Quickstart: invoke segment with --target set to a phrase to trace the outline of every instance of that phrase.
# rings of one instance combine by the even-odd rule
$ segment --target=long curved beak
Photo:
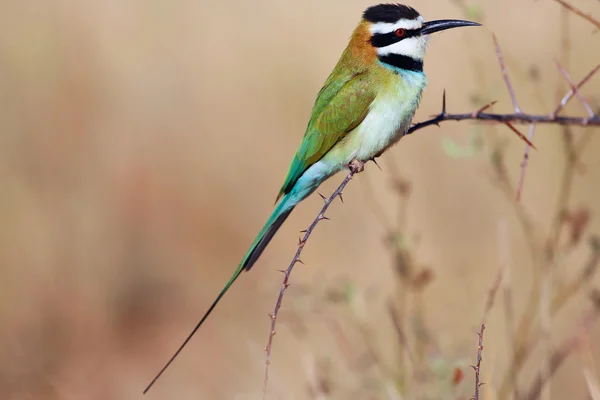
[[[424,23],[421,29],[421,35],[425,35],[444,30],[454,28],[468,26],[482,26],[479,23],[462,20],[437,20]]]

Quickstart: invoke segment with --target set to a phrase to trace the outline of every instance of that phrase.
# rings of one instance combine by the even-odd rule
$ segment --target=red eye
[[[405,30],[401,28],[395,31],[396,36],[401,37],[405,35]]]

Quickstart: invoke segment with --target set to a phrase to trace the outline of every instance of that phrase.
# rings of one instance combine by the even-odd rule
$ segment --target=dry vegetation
[[[54,0],[39,5],[29,1],[0,4],[1,121],[0,170],[3,186],[0,208],[5,233],[0,240],[0,399],[141,399],[141,390],[217,293],[265,218],[299,138],[316,92],[336,59],[365,2],[179,2],[70,2]],[[346,187],[343,205],[335,202],[307,245],[279,312],[269,374],[268,399],[526,399],[599,398],[599,331],[600,197],[600,128],[544,125],[522,129],[538,149],[522,151],[525,144],[502,124],[463,122],[421,129],[379,160],[383,173],[371,164]],[[490,32],[475,36],[460,32],[433,38],[425,68],[431,82],[416,120],[439,113],[439,99],[446,88],[449,110],[471,110],[499,100],[488,112],[510,114],[516,105],[533,115],[563,115],[586,119],[600,112],[600,74],[572,90],[599,62],[597,24],[600,2],[588,0],[468,1],[418,3],[426,18],[465,17],[482,21],[497,36],[515,95],[507,93]],[[293,214],[256,268],[242,278],[197,337],[146,398],[255,399],[262,395],[265,357],[262,349],[270,327],[267,315],[282,282],[278,273],[296,250],[295,235],[313,219],[322,205],[315,195]],[[573,99],[557,114],[556,107],[571,89]],[[323,186],[322,193],[333,192],[341,177]]]

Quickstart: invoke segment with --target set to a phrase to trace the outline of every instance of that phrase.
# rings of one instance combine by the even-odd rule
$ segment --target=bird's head
[[[367,8],[363,14],[363,23],[367,24],[370,35],[369,44],[375,48],[379,60],[394,67],[411,70],[422,70],[422,63],[425,53],[429,34],[452,28],[467,26],[479,26],[480,24],[473,22],[461,20],[438,20],[425,22],[422,16],[414,9],[408,6],[399,4],[380,4]]]

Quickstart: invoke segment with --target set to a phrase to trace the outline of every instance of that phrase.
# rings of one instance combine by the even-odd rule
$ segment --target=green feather
[[[312,114],[302,141],[293,159],[283,185],[280,192],[279,197],[290,192],[301,175],[312,165],[318,161],[339,141],[362,122],[368,113],[370,105],[375,98],[375,92],[372,87],[372,83],[364,72],[339,72],[337,67],[320,91],[315,102]]]

